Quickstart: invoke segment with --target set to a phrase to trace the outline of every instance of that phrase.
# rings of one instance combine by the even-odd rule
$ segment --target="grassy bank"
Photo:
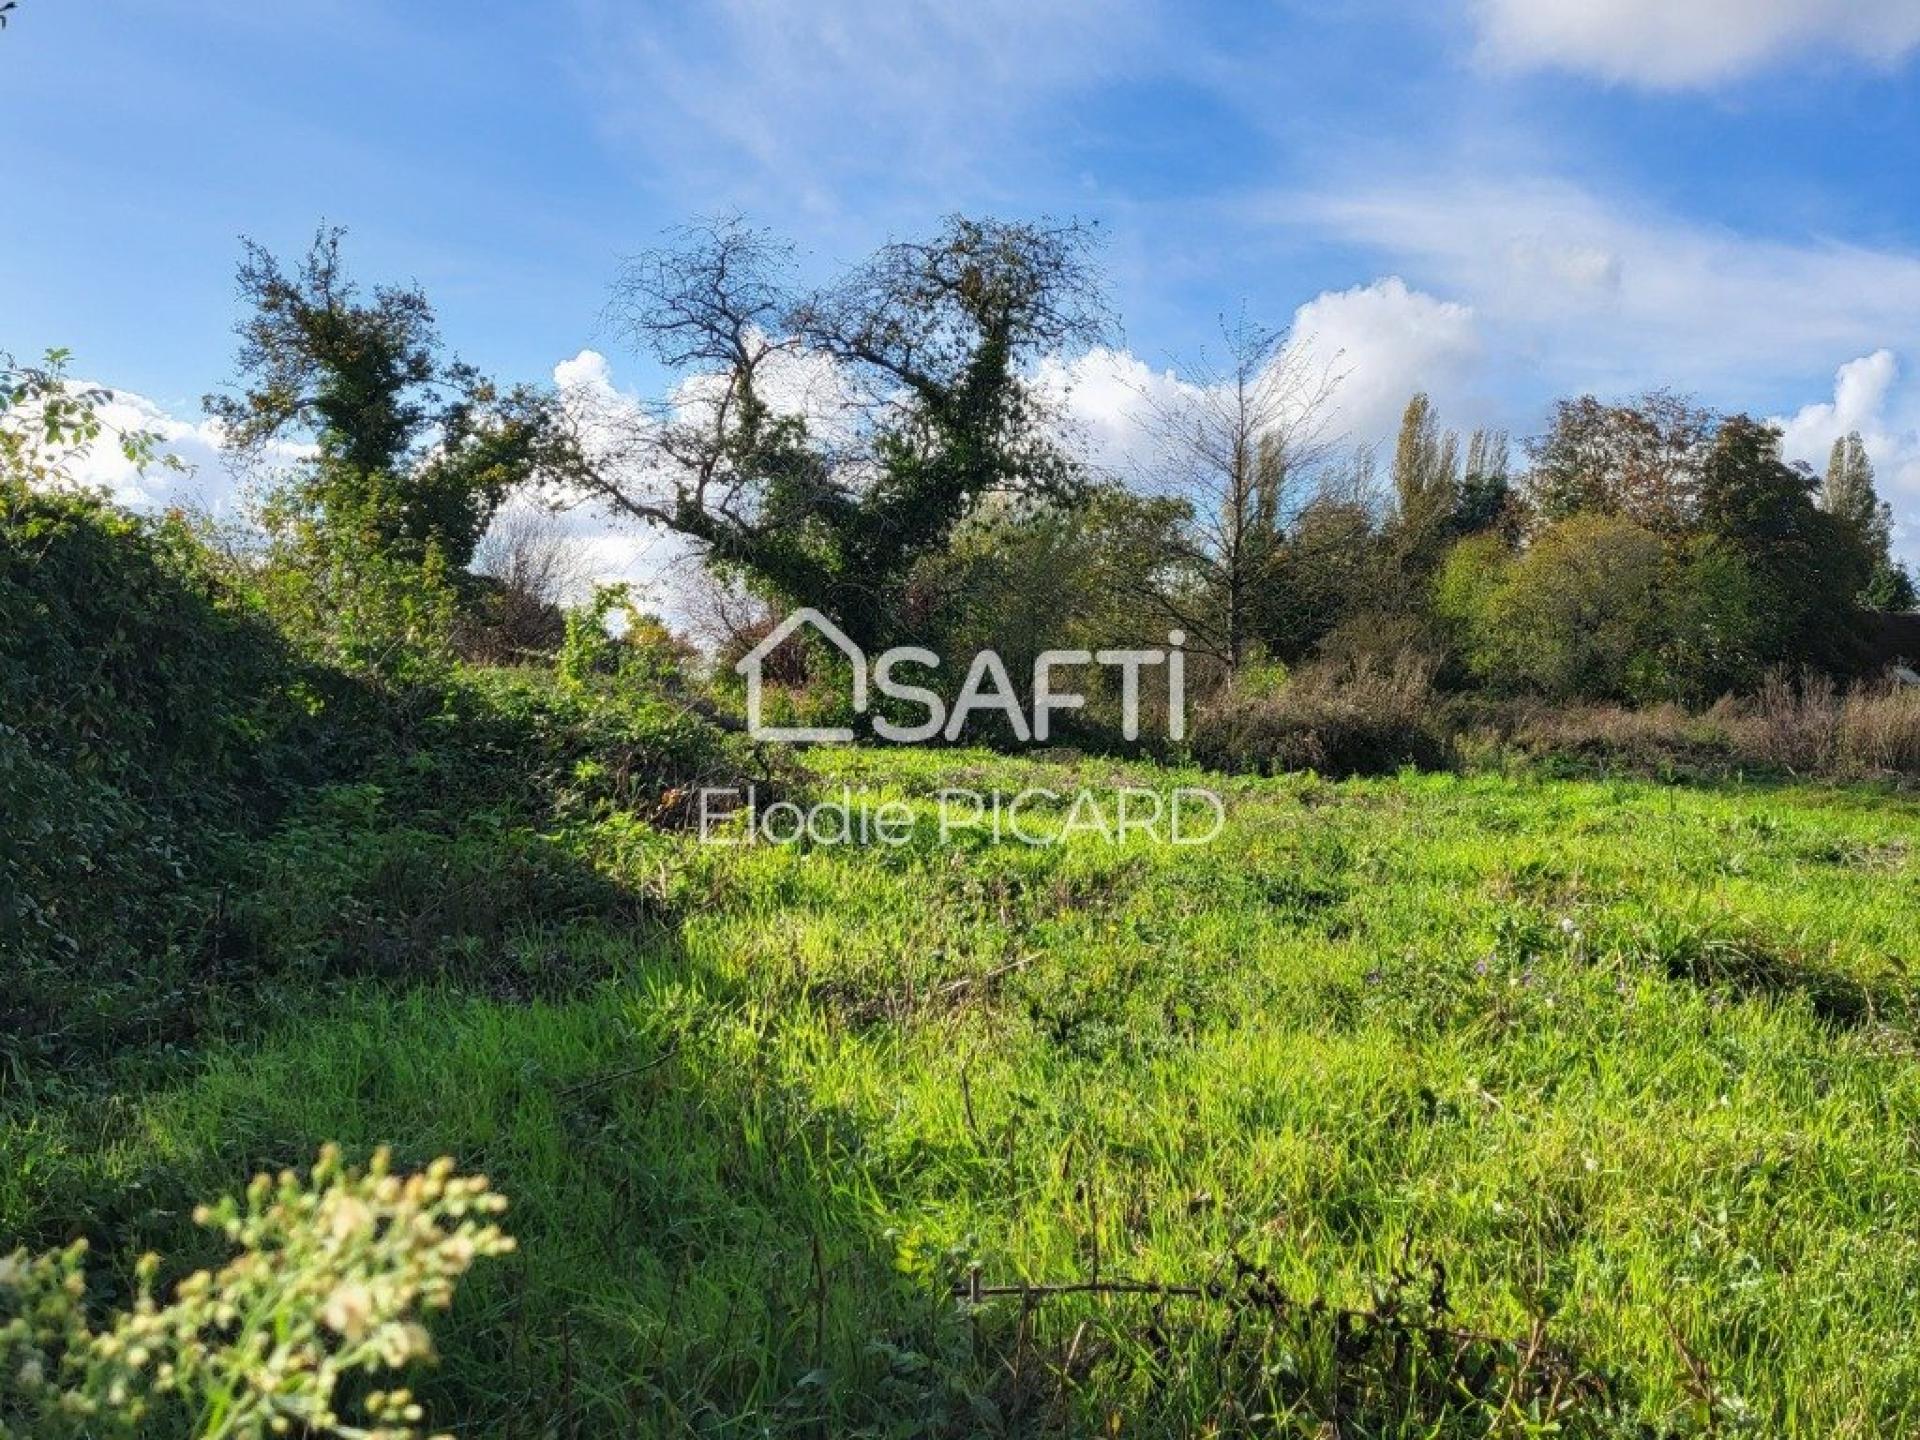
[[[1574,1433],[1901,1433],[1920,1421],[1920,1354],[1910,1330],[1920,1279],[1920,1093],[1907,971],[1919,947],[1913,799],[1865,788],[1709,787],[1433,775],[1371,781],[1241,780],[1226,786],[1229,828],[1210,846],[934,842],[930,796],[941,786],[1169,784],[1195,778],[1107,764],[844,752],[814,759],[819,791],[861,786],[920,808],[916,843],[896,848],[720,847],[611,821],[568,831],[565,846],[650,903],[632,919],[531,923],[507,939],[520,967],[564,969],[564,990],[368,979],[257,1015],[258,1037],[168,1069],[159,1085],[11,1095],[0,1163],[0,1231],[48,1243],[82,1231],[120,1257],[152,1244],[191,1262],[183,1215],[192,1198],[338,1138],[351,1153],[389,1142],[404,1164],[448,1150],[511,1196],[519,1255],[475,1275],[441,1334],[445,1364],[422,1386],[437,1422],[475,1434],[1208,1433],[1520,1433],[1554,1413]],[[1204,1295],[954,1299],[976,1273],[982,1286],[1124,1280],[1180,1283]],[[1373,1313],[1371,1322],[1286,1308],[1275,1294]],[[1447,1352],[1429,1328],[1491,1337]]]

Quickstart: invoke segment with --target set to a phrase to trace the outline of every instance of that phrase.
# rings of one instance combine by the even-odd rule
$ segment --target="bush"
[[[1276,691],[1223,691],[1197,710],[1191,744],[1197,761],[1216,768],[1271,773],[1310,769],[1329,776],[1391,772],[1407,765],[1434,766],[1446,763],[1448,745],[1428,662],[1405,654],[1389,665],[1366,661],[1303,667]]]
[[[223,563],[181,519],[137,519],[88,494],[52,493],[14,480],[0,490],[0,943],[7,979],[0,987],[0,1060],[34,1062],[107,1052],[130,1039],[174,1043],[198,1031],[215,989],[281,968],[413,970],[463,954],[501,955],[516,908],[528,924],[627,911],[625,899],[584,860],[539,837],[562,822],[620,814],[677,822],[700,783],[744,775],[746,751],[710,721],[663,694],[660,668],[622,663],[611,676],[463,670],[446,659],[362,668],[374,684],[302,655],[263,617],[247,571]],[[342,796],[379,795],[378,812],[341,819]]]
[[[1576,515],[1543,531],[1525,552],[1495,569],[1478,571],[1471,584],[1450,573],[1442,579],[1442,595],[1458,598],[1456,615],[1465,630],[1470,664],[1478,674],[1506,688],[1530,690],[1555,698],[1642,699],[1658,692],[1663,590],[1667,561],[1660,539],[1631,521],[1596,515]]]
[[[1860,686],[1839,694],[1830,678],[1811,672],[1794,679],[1778,673],[1770,676],[1751,705],[1743,707],[1732,725],[1738,749],[1755,762],[1790,772],[1856,776],[1893,773],[1920,774],[1920,689],[1889,684]]]
[[[431,1338],[417,1316],[450,1305],[455,1284],[475,1261],[514,1248],[493,1220],[507,1205],[482,1179],[457,1177],[448,1158],[406,1178],[391,1175],[384,1150],[365,1174],[346,1169],[330,1146],[304,1183],[291,1172],[256,1177],[242,1202],[229,1198],[196,1211],[195,1221],[224,1235],[241,1253],[217,1271],[197,1270],[164,1305],[152,1295],[160,1258],[150,1255],[140,1261],[136,1303],[95,1328],[86,1315],[85,1241],[35,1258],[22,1249],[0,1261],[0,1436],[151,1434],[153,1425],[183,1426],[200,1440],[256,1440],[287,1433],[413,1440],[422,1412],[405,1389],[371,1392],[362,1402],[374,1430],[349,1422],[336,1407],[335,1392],[344,1376],[398,1369],[432,1354]]]
[[[1505,751],[1523,759],[1569,761],[1637,773],[1713,776],[1737,771],[1832,778],[1920,777],[1920,689],[1889,684],[1861,685],[1842,693],[1829,677],[1810,672],[1796,678],[1774,671],[1752,699],[1725,698],[1701,712],[1670,704],[1641,708],[1524,703],[1482,708],[1477,716],[1483,739],[1469,749]]]
[[[1536,701],[1521,701],[1498,707],[1480,707],[1474,718],[1477,723],[1462,748],[1471,756],[1494,760],[1507,753],[1527,761],[1547,761],[1600,770],[1619,770],[1639,774],[1709,773],[1731,769],[1738,763],[1724,706],[1699,716],[1672,702],[1639,708],[1616,705],[1552,705]]]
[[[199,982],[182,951],[209,908],[199,886],[229,838],[270,821],[292,795],[325,774],[338,755],[328,739],[348,688],[300,663],[244,595],[225,582],[203,546],[181,520],[134,518],[87,494],[51,492],[0,478],[0,787],[0,946],[9,962],[0,1008],[0,1051],[91,1043],[113,1028],[165,1030],[156,1017]]]

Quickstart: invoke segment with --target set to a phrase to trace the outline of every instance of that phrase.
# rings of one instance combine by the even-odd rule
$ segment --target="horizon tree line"
[[[685,540],[715,584],[754,601],[731,614],[807,604],[830,616],[861,646],[935,642],[998,627],[1112,644],[1183,628],[1205,683],[1233,685],[1281,666],[1373,663],[1411,653],[1449,683],[1609,698],[1699,700],[1754,685],[1768,669],[1808,665],[1843,676],[1858,668],[1861,612],[1910,608],[1914,585],[1891,552],[1892,518],[1858,433],[1837,439],[1824,477],[1781,458],[1778,430],[1659,389],[1625,402],[1566,398],[1516,457],[1504,431],[1447,429],[1424,391],[1407,402],[1383,484],[1369,447],[1340,448],[1326,432],[1337,379],[1285,330],[1223,320],[1221,349],[1142,406],[1156,473],[1102,476],[1075,454],[1036,362],[1085,350],[1112,335],[1089,226],[954,217],[925,239],[891,244],[817,285],[798,283],[792,248],[735,218],[688,227],[621,267],[607,318],[672,376],[671,388],[639,413],[596,407],[546,386],[500,386],[445,351],[430,304],[417,287],[357,288],[344,271],[340,230],[323,228],[295,267],[244,243],[235,391],[206,399],[237,461],[255,462],[271,442],[305,441],[313,453],[275,477],[257,514],[277,599],[312,621],[359,609],[373,631],[426,627],[493,607],[529,576],[568,568],[522,563],[519,580],[473,574],[474,555],[509,496],[594,506]]]

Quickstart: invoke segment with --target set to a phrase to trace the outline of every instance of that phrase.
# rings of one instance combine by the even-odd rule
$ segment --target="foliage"
[[[1539,519],[1548,525],[1585,512],[1625,518],[1666,538],[1688,531],[1697,519],[1701,465],[1717,428],[1717,417],[1682,396],[1656,389],[1629,403],[1608,405],[1589,395],[1557,402],[1548,431],[1527,445],[1531,466],[1527,478],[1528,498]]]
[[[1330,776],[1391,773],[1407,766],[1435,767],[1445,761],[1448,742],[1427,666],[1413,653],[1382,660],[1368,657],[1343,666],[1325,662],[1290,673],[1281,684],[1225,689],[1200,708],[1194,719],[1192,749],[1198,762],[1225,770],[1246,770],[1267,774],[1304,770]]]
[[[68,377],[71,354],[66,349],[51,349],[38,366],[20,365],[13,356],[0,351],[0,475],[11,485],[71,487],[74,465],[109,430],[99,411],[111,400],[111,392],[100,387],[76,388]],[[178,469],[181,462],[161,452],[159,435],[147,430],[115,431],[113,437],[124,459],[139,469],[155,466]]]
[[[266,552],[249,570],[279,622],[314,658],[357,677],[400,688],[433,683],[452,664],[459,621],[498,592],[463,575],[493,517],[513,490],[565,465],[568,453],[553,396],[524,386],[504,393],[470,366],[445,358],[431,308],[418,288],[377,287],[365,298],[343,271],[338,229],[322,229],[298,269],[290,273],[264,248],[246,241],[238,282],[248,310],[238,326],[240,394],[206,397],[230,453],[245,464],[278,457],[281,463],[256,510]]]
[[[1695,539],[1670,556],[1664,607],[1659,696],[1704,705],[1724,695],[1752,693],[1770,665],[1778,662],[1778,644],[1772,639],[1777,623],[1763,579],[1744,551],[1722,539]]]
[[[1905,567],[1891,556],[1892,520],[1891,507],[1879,498],[1874,486],[1874,469],[1858,431],[1835,439],[1819,493],[1819,507],[1842,524],[1865,554],[1871,575],[1858,600],[1866,609],[1882,611],[1905,611],[1916,603],[1913,582]]]
[[[160,1257],[142,1258],[136,1302],[97,1328],[86,1317],[85,1241],[36,1257],[21,1249],[0,1262],[0,1435],[148,1434],[154,1424],[182,1423],[197,1440],[262,1440],[298,1425],[302,1434],[412,1440],[423,1411],[406,1389],[375,1390],[362,1401],[373,1429],[343,1417],[335,1393],[346,1376],[399,1369],[432,1355],[432,1341],[417,1315],[450,1306],[455,1284],[475,1260],[507,1253],[514,1245],[492,1220],[507,1204],[481,1177],[460,1177],[445,1157],[417,1175],[393,1176],[383,1149],[364,1174],[343,1167],[338,1151],[328,1146],[304,1183],[290,1171],[256,1177],[242,1203],[230,1197],[195,1211],[196,1222],[218,1232],[241,1253],[217,1270],[196,1270],[164,1305],[152,1294]]]
[[[445,620],[445,593],[425,570],[374,558],[391,582],[355,581],[355,625],[299,608],[291,572],[235,570],[179,518],[136,519],[94,497],[8,481],[0,503],[0,855],[0,937],[10,968],[0,995],[0,1050],[15,1073],[39,1074],[49,1060],[114,1051],[135,1035],[179,1043],[216,1022],[226,993],[278,975],[516,973],[513,937],[532,919],[635,914],[635,905],[575,854],[538,836],[557,817],[594,818],[614,809],[677,822],[687,787],[748,768],[718,729],[652,688],[665,672],[633,644],[623,674],[571,689],[545,676],[466,673],[412,637]],[[343,792],[383,795],[388,803],[339,819]],[[350,647],[396,631],[400,643],[376,656]],[[377,692],[357,683],[346,667],[387,676]],[[297,652],[263,610],[307,641]]]
[[[248,310],[238,327],[240,395],[209,395],[205,402],[236,455],[256,458],[271,444],[310,441],[316,453],[295,463],[296,479],[277,494],[268,514],[275,530],[294,529],[308,540],[347,534],[369,555],[419,564],[434,550],[449,569],[463,569],[504,498],[558,456],[554,411],[548,398],[526,387],[503,393],[470,366],[444,358],[431,307],[418,288],[378,286],[365,301],[341,265],[341,228],[322,228],[297,270],[290,274],[265,248],[246,240],[237,279]]]
[[[1405,564],[1430,560],[1431,551],[1444,536],[1462,500],[1458,435],[1450,431],[1442,436],[1431,402],[1423,391],[1411,398],[1403,415],[1391,472],[1395,503],[1392,527]]]
[[[1181,523],[1182,502],[1169,497],[1150,499],[1103,485],[1075,504],[990,504],[959,528],[949,548],[917,566],[907,594],[907,619],[919,640],[944,658],[943,669],[918,679],[951,700],[962,682],[965,658],[988,648],[999,654],[1024,696],[1037,654],[1048,649],[1089,650],[1166,646],[1169,618],[1155,599],[1183,583],[1175,530]],[[1088,710],[1057,719],[1079,743],[1119,743],[1118,696],[1100,691],[1100,670],[1075,671],[1072,683],[1090,692]]]
[[[9,424],[0,424],[0,714],[0,942],[10,965],[0,1009],[0,1051],[19,1064],[23,1047],[97,1043],[102,1034],[150,1028],[193,987],[192,967],[178,949],[197,927],[195,883],[229,834],[273,815],[289,795],[329,767],[333,712],[351,702],[344,690],[300,664],[248,594],[237,590],[180,517],[136,518],[65,482],[81,448],[101,438],[103,392],[78,390],[64,379],[57,358],[45,372],[11,372]],[[153,437],[120,437],[137,461],[153,454]]]
[[[290,528],[279,531],[275,551],[250,579],[285,634],[312,660],[360,680],[372,682],[398,694],[443,680],[453,666],[462,595],[436,544],[417,560],[382,550],[374,531],[320,527],[309,517],[286,520]]]
[[[1562,411],[1557,432],[1536,448],[1561,470],[1535,468],[1535,486],[1558,485],[1543,511],[1573,503],[1578,477],[1570,468],[1594,446],[1613,468],[1587,477],[1597,489],[1562,519],[1543,524],[1516,555],[1490,535],[1461,543],[1435,581],[1435,612],[1451,626],[1473,674],[1496,685],[1560,698],[1709,701],[1719,694],[1750,691],[1773,666],[1809,664],[1843,675],[1857,666],[1861,638],[1852,598],[1867,579],[1863,554],[1836,518],[1813,507],[1811,476],[1779,459],[1777,431],[1739,415],[1718,419],[1708,435],[1700,416],[1663,399],[1649,417],[1582,406]],[[1643,513],[1665,528],[1658,533],[1629,517]]]
[[[599,429],[614,436],[578,479],[614,512],[684,534],[711,563],[739,570],[782,602],[816,606],[868,648],[881,649],[897,624],[902,591],[917,560],[937,550],[985,497],[1000,492],[1061,493],[1075,471],[1052,434],[1044,398],[1026,371],[1040,356],[1093,339],[1102,322],[1083,228],[956,218],[928,241],[891,244],[823,289],[797,296],[787,284],[785,248],[735,220],[698,228],[631,263],[616,290],[615,309],[638,341],[686,379],[670,404],[637,428],[609,415]],[[801,397],[781,403],[782,383]]]
[[[1657,690],[1666,561],[1659,539],[1632,521],[1582,513],[1545,529],[1521,555],[1488,564],[1497,552],[1485,543],[1466,550],[1441,579],[1442,602],[1465,627],[1470,664],[1484,677],[1511,686],[1532,688],[1553,697],[1629,697]]]
[[[1786,464],[1779,454],[1779,430],[1741,415],[1723,421],[1700,473],[1701,529],[1744,556],[1761,598],[1755,608],[1768,622],[1757,649],[1767,665],[1812,665],[1833,674],[1849,674],[1857,667],[1862,639],[1855,601],[1871,577],[1871,558],[1844,521],[1813,506],[1815,479],[1808,471]]]
[[[1263,649],[1270,656],[1291,662],[1307,657],[1347,619],[1391,600],[1402,576],[1378,541],[1374,512],[1363,498],[1328,492],[1314,496],[1296,518],[1277,557],[1272,578],[1258,599],[1258,625]]]
[[[590,604],[567,611],[564,638],[556,658],[557,673],[570,684],[584,685],[596,677],[611,678],[637,691],[678,685],[696,654],[657,617],[638,608],[628,585],[595,585]],[[616,615],[619,621],[617,634],[610,623]]]

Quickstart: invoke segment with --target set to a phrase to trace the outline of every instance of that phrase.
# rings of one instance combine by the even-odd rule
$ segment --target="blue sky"
[[[1170,0],[725,0],[382,4],[369,0],[22,0],[0,42],[0,343],[20,354],[65,344],[87,374],[142,397],[198,459],[198,397],[229,374],[237,235],[295,251],[322,218],[350,226],[350,263],[366,279],[418,279],[460,354],[509,379],[542,378],[589,346],[608,356],[596,373],[643,392],[660,380],[598,326],[617,261],[687,217],[734,209],[792,235],[820,271],[954,211],[1070,215],[1099,222],[1129,363],[1157,369],[1196,352],[1224,309],[1293,321],[1345,370],[1338,425],[1356,440],[1379,435],[1416,384],[1432,390],[1449,422],[1533,429],[1554,394],[1669,384],[1787,421],[1790,451],[1816,456],[1839,428],[1861,428],[1896,504],[1920,521],[1920,0],[1463,0],[1175,4]]]

